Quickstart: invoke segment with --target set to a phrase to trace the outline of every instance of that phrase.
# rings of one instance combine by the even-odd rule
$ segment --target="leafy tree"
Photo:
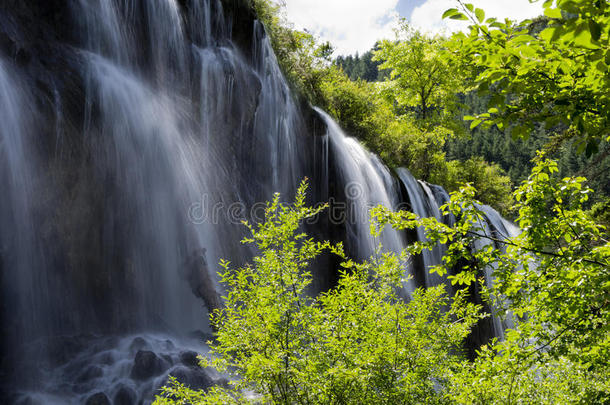
[[[315,242],[299,231],[300,223],[323,209],[305,207],[305,184],[301,184],[293,206],[281,205],[278,194],[267,207],[265,221],[257,226],[247,224],[253,236],[245,241],[255,244],[260,252],[251,265],[235,270],[224,263],[223,283],[227,286],[226,308],[215,313],[212,319],[218,330],[217,342],[211,343],[212,352],[218,356],[203,363],[237,376],[230,389],[214,388],[206,392],[193,391],[174,380],[156,400],[157,404],[195,403],[199,404],[256,403],[292,404],[373,404],[422,403],[437,404],[450,402],[445,393],[451,374],[461,363],[460,346],[470,328],[480,317],[478,307],[467,303],[462,292],[451,304],[442,287],[416,291],[408,303],[398,295],[404,276],[406,252],[399,256],[380,252],[368,262],[360,264],[347,260],[336,288],[315,298],[306,294],[311,282],[310,263],[325,249],[342,256],[342,249],[327,242]],[[244,390],[256,392],[255,398],[245,398]]]
[[[442,209],[458,218],[455,226],[450,227],[432,218],[421,219],[409,212],[394,213],[382,207],[377,209],[374,214],[381,226],[388,224],[400,228],[425,226],[429,241],[420,244],[422,249],[437,242],[449,243],[448,253],[443,259],[443,265],[432,270],[442,275],[454,271],[449,277],[453,284],[471,286],[480,280],[483,295],[488,297],[494,308],[515,324],[506,333],[504,341],[496,340],[481,348],[475,363],[464,363],[454,376],[451,396],[459,403],[606,403],[610,398],[610,384],[607,378],[610,362],[610,243],[604,239],[604,228],[596,223],[582,207],[592,191],[583,187],[584,178],[559,178],[557,164],[541,156],[528,179],[515,192],[521,236],[503,239],[499,229],[489,233],[481,225],[481,215],[474,204],[474,190],[470,187],[452,195],[452,201]],[[505,249],[484,248],[472,251],[472,245],[477,238],[484,238],[505,246]],[[491,272],[493,284],[483,281],[486,272]]]
[[[444,38],[437,36],[428,36],[412,29],[407,22],[403,20],[399,34],[399,40],[395,41],[383,40],[373,59],[383,62],[379,67],[390,70],[390,80],[387,87],[388,94],[395,102],[398,108],[405,111],[413,111],[415,115],[427,124],[435,122],[433,119],[445,113],[461,84],[460,79],[453,61],[448,54],[444,52]]]
[[[484,11],[460,2],[461,8],[447,10],[444,15],[448,18],[469,20],[473,22],[469,34],[459,33],[453,36],[448,46],[477,73],[475,84],[481,92],[492,92],[487,112],[470,118],[474,127],[481,124],[505,127],[511,123],[517,124],[512,131],[514,136],[526,136],[538,122],[544,123],[547,129],[559,129],[563,138],[576,138],[579,149],[590,155],[595,153],[601,140],[608,139],[608,121],[610,114],[608,70],[610,65],[610,8],[607,0],[548,0],[543,3],[546,20],[514,22],[509,20],[501,22],[493,18],[486,19]]]
[[[298,93],[304,96],[313,103],[319,103],[321,98],[319,90],[320,84],[324,79],[334,49],[329,42],[321,43],[312,35],[307,32],[296,30],[286,21],[281,12],[283,4],[270,0],[250,0],[259,18],[263,22],[265,29],[271,40],[272,45],[282,72],[286,75],[288,81]]]
[[[507,216],[512,215],[513,203],[514,202],[511,191],[511,181],[503,169],[496,164],[487,163],[482,157],[473,157],[464,161],[454,160],[447,162],[447,168],[446,172],[435,173],[436,177],[431,178],[432,183],[439,183],[441,179],[440,176],[444,177],[442,183],[446,184],[449,190],[459,190],[461,186],[467,183],[473,184],[474,192],[474,198],[492,206],[498,210],[502,215]]]

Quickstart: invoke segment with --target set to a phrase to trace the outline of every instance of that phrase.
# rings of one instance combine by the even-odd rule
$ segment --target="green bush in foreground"
[[[304,206],[306,184],[301,184],[294,205],[281,205],[278,195],[269,203],[263,224],[247,225],[253,234],[246,242],[255,244],[259,251],[252,264],[233,271],[225,261],[222,279],[227,288],[226,309],[214,313],[212,321],[218,329],[217,341],[210,344],[214,357],[202,363],[236,376],[229,389],[216,387],[206,392],[194,391],[172,379],[155,404],[211,404],[244,403],[277,404],[572,404],[607,404],[610,400],[610,243],[604,239],[604,227],[596,224],[582,207],[591,191],[582,186],[584,178],[558,178],[556,163],[540,157],[530,176],[515,193],[521,236],[503,239],[481,227],[482,214],[476,210],[472,186],[452,195],[452,200],[441,209],[457,217],[454,227],[404,211],[396,212],[380,207],[373,209],[373,236],[378,236],[387,225],[402,229],[424,226],[429,240],[411,245],[400,255],[380,252],[362,265],[345,259],[339,283],[334,289],[315,298],[307,294],[313,278],[307,268],[325,250],[344,257],[341,245],[313,241],[299,231],[301,222],[324,209]],[[430,271],[445,275],[458,292],[449,299],[442,286],[414,291],[409,301],[400,295],[406,261],[410,255],[432,247],[438,242],[449,244],[443,263]],[[467,302],[465,291],[476,286],[497,315],[513,322],[502,340],[494,340],[479,348],[477,358],[472,362],[461,356],[461,344],[482,316],[481,308]],[[477,237],[504,244],[506,249],[484,248],[473,251],[472,246]]]
[[[449,277],[452,283],[466,287],[475,284],[488,269],[492,271],[493,284],[481,288],[499,315],[511,319],[515,326],[505,332],[504,340],[496,340],[480,348],[475,362],[462,362],[462,369],[453,374],[449,390],[452,401],[465,404],[606,404],[610,402],[610,243],[606,240],[604,227],[597,224],[583,207],[592,191],[583,186],[585,178],[559,178],[557,163],[539,156],[530,176],[515,192],[517,220],[522,232],[518,237],[503,239],[501,235],[487,233],[480,225],[481,215],[475,208],[473,198],[475,190],[470,187],[452,195],[451,202],[443,209],[459,218],[455,226],[449,227],[431,218],[420,219],[408,212],[392,212],[382,207],[375,209],[373,213],[380,226],[391,225],[400,228],[425,227],[429,240],[419,246],[425,248],[437,242],[450,243],[442,265],[432,270],[442,274],[458,270],[457,274]],[[505,249],[486,248],[473,252],[471,248],[474,239],[482,237],[504,245]]]
[[[234,270],[225,261],[222,279],[228,290],[225,309],[213,314],[213,322],[218,329],[217,342],[210,344],[214,359],[204,361],[205,365],[237,376],[231,389],[214,388],[207,392],[195,392],[174,381],[163,392],[163,398],[157,398],[156,404],[196,403],[201,404],[255,403],[292,404],[357,404],[448,403],[445,390],[453,371],[459,368],[461,344],[480,315],[479,308],[466,302],[464,294],[460,294],[450,302],[442,287],[416,291],[408,303],[397,294],[401,289],[407,255],[380,253],[368,262],[357,264],[346,259],[337,288],[312,298],[306,293],[312,281],[309,265],[325,249],[343,257],[342,247],[325,242],[315,242],[299,232],[300,223],[322,210],[304,206],[306,184],[302,184],[292,206],[280,204],[278,194],[267,207],[265,221],[259,225],[247,225],[253,236],[245,241],[255,244],[260,252],[251,265]],[[249,400],[242,392],[256,392]]]

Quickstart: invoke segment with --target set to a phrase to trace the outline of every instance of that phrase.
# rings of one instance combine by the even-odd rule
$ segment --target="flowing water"
[[[339,214],[330,213],[306,228],[315,236],[344,241],[351,256],[364,260],[379,249],[399,253],[414,237],[387,228],[379,239],[370,237],[368,209],[379,204],[395,209],[406,207],[421,216],[431,216],[449,223],[455,219],[441,216],[439,207],[449,199],[443,188],[416,181],[406,169],[399,169],[395,177],[381,161],[348,135],[323,111],[303,106],[292,93],[281,72],[263,26],[250,17],[247,27],[233,25],[247,12],[219,0],[72,0],[34,7],[0,6],[0,32],[12,46],[0,45],[0,243],[2,350],[0,401],[8,403],[82,403],[106,398],[117,403],[149,403],[170,372],[196,387],[225,383],[221,375],[194,367],[192,352],[206,353],[203,337],[208,334],[207,309],[219,305],[221,292],[216,273],[220,257],[241,264],[248,261],[255,252],[239,243],[244,233],[240,220],[260,220],[262,204],[278,192],[289,200],[302,178],[310,178],[312,202],[330,201]],[[405,266],[405,275],[415,276],[405,287],[405,297],[417,287],[435,285],[446,282],[426,271],[440,261],[445,248],[440,245]],[[336,277],[336,264],[330,259],[314,271],[317,291],[331,288]],[[489,232],[512,234],[516,229],[491,210],[487,210]],[[423,230],[416,230],[416,239],[424,239]]]

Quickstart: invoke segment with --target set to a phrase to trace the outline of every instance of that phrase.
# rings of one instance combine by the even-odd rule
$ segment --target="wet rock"
[[[130,352],[134,353],[136,352],[150,347],[147,341],[141,337],[137,337],[135,338],[134,338],[129,347]]]
[[[167,363],[169,368],[170,367],[173,365],[174,365],[174,361],[171,355],[167,354],[161,354],[161,356]]]
[[[131,372],[131,378],[137,380],[144,380],[159,375],[169,367],[167,362],[159,357],[153,351],[140,350],[136,354]]]
[[[173,376],[181,383],[192,389],[199,390],[206,390],[214,385],[214,381],[207,374],[203,369],[199,368],[193,368],[182,366],[177,366],[171,370],[169,374]]]
[[[187,335],[191,338],[196,339],[202,342],[213,341],[215,340],[215,336],[213,334],[205,332],[200,330],[196,330],[196,331],[191,332]]]
[[[180,362],[186,366],[198,368],[199,366],[199,362],[198,355],[196,352],[192,351],[184,351],[179,354],[179,356]]]
[[[103,369],[98,366],[94,365],[87,368],[86,368],[84,372],[81,373],[78,377],[76,381],[78,383],[85,383],[97,378],[99,378],[103,376]]]
[[[87,399],[85,403],[85,405],[111,405],[111,403],[109,399],[106,395],[106,394],[102,392],[97,392],[99,393],[94,394]]]
[[[132,405],[136,403],[137,399],[137,395],[135,391],[131,388],[125,385],[121,385],[115,394],[113,400],[113,405]]]

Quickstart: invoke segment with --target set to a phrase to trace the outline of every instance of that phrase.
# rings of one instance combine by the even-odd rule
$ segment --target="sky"
[[[306,29],[324,41],[330,41],[336,49],[335,55],[343,55],[367,52],[378,39],[394,38],[394,28],[399,17],[406,17],[413,26],[423,31],[433,33],[450,32],[465,28],[468,24],[464,22],[441,19],[442,13],[449,8],[456,7],[457,0],[284,0],[287,19],[294,24],[295,29]],[[488,16],[521,20],[542,14],[542,1],[532,4],[527,0],[469,0],[470,3],[485,10]]]

